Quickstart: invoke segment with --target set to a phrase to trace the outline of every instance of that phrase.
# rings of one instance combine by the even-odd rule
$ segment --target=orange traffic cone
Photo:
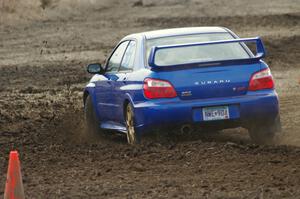
[[[21,173],[20,163],[19,159],[19,155],[17,151],[11,151],[10,154],[9,158],[9,162],[7,176],[6,184],[5,188],[4,199],[23,199],[25,198],[24,193],[23,183]]]

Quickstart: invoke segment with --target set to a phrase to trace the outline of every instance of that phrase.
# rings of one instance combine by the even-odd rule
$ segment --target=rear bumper
[[[212,99],[190,100],[181,100],[178,98],[168,99],[150,100],[146,102],[138,103],[134,104],[137,131],[141,132],[150,130],[154,128],[173,125],[173,126],[188,123],[194,124],[208,123],[207,121],[203,121],[202,114],[202,107],[219,106],[229,106],[230,118],[227,122],[235,121],[239,121],[237,126],[246,126],[258,122],[275,119],[279,112],[278,96],[275,90],[265,90],[261,91],[249,92],[246,95],[235,97],[218,98]]]

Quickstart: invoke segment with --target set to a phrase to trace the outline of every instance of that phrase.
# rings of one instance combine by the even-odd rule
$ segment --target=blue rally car
[[[278,96],[275,90],[273,77],[268,66],[262,59],[266,54],[260,37],[241,39],[227,28],[219,27],[195,27],[160,30],[133,34],[122,39],[114,49],[104,65],[96,64],[88,64],[87,71],[94,75],[85,88],[83,97],[85,110],[85,118],[89,133],[98,133],[104,129],[116,130],[127,134],[128,143],[133,144],[139,143],[144,132],[148,132],[154,129],[167,127],[180,128],[182,132],[188,132],[195,126],[219,130],[227,128],[242,127],[248,129],[250,136],[255,143],[269,143],[274,141],[281,131]],[[255,46],[254,50],[250,50],[250,45]]]

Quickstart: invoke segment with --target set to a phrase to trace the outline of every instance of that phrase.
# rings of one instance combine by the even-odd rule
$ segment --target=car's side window
[[[114,52],[110,58],[107,65],[106,72],[117,72],[119,68],[125,51],[128,45],[129,41],[124,41],[126,42],[121,43]]]
[[[130,42],[125,53],[121,64],[120,71],[128,71],[133,70],[135,57],[136,47],[136,42],[134,41],[130,41]]]

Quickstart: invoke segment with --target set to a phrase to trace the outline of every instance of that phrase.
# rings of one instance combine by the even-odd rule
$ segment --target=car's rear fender
[[[130,93],[125,93],[123,103],[123,107],[122,105],[123,110],[123,114],[124,124],[125,122],[125,112],[124,112],[127,105],[130,104],[134,107],[135,105],[134,101],[133,101],[131,96]]]

